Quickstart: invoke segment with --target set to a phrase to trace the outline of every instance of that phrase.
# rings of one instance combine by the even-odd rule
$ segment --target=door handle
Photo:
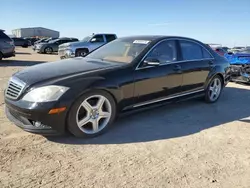
[[[209,65],[213,65],[214,63],[211,59],[208,63]]]
[[[179,65],[175,65],[173,69],[175,71],[180,71],[181,70],[181,66]]]

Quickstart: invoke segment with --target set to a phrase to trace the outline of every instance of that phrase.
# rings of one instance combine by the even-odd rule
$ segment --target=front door
[[[180,47],[181,51],[182,61],[181,68],[182,66],[183,78],[182,89],[183,93],[187,93],[191,92],[200,91],[204,89],[204,85],[208,76],[210,71],[211,71],[213,62],[213,58],[209,52],[203,47],[199,44],[191,41],[185,40],[179,40]]]
[[[102,35],[97,35],[93,36],[93,37],[90,41],[91,45],[89,46],[89,50],[92,51],[97,48],[105,44],[104,36]]]
[[[142,105],[156,102],[158,100],[160,101],[172,96],[177,95],[181,93],[182,78],[182,74],[180,64],[177,62],[178,58],[176,44],[176,40],[164,40],[155,46],[146,56],[140,64],[135,71],[134,77],[135,81],[135,88],[136,106],[142,106]],[[159,62],[159,64],[153,65],[143,63],[148,60]]]

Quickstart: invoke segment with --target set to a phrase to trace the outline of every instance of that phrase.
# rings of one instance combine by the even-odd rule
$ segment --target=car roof
[[[195,39],[187,37],[177,36],[173,36],[157,35],[138,35],[136,36],[132,36],[120,37],[120,39],[136,40],[146,40],[155,41],[159,41],[163,39],[167,39],[170,38],[168,39],[172,38],[177,39],[190,40],[198,42],[202,43],[201,42]]]
[[[76,39],[78,38],[70,37],[62,37],[57,39],[60,39],[58,40],[67,39]]]

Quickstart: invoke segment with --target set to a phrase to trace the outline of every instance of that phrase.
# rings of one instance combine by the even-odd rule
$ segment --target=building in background
[[[49,37],[58,38],[60,34],[58,31],[53,30],[41,27],[32,27],[30,28],[21,28],[12,30],[12,34],[16,36],[17,37],[40,37],[38,38],[43,37]]]

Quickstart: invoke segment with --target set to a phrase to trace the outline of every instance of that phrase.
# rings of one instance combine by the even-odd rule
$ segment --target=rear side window
[[[181,49],[182,53],[182,56],[183,60],[192,60],[203,59],[203,48],[199,45],[193,42],[187,41],[182,41],[181,39],[180,44]]]
[[[116,39],[116,36],[114,35],[105,35],[106,37],[107,42],[110,42]]]
[[[9,38],[4,32],[0,31],[0,38],[8,39]]]
[[[208,53],[208,49],[207,51],[206,49],[202,47],[203,54],[203,58],[206,59],[208,59],[213,58],[209,52]]]

